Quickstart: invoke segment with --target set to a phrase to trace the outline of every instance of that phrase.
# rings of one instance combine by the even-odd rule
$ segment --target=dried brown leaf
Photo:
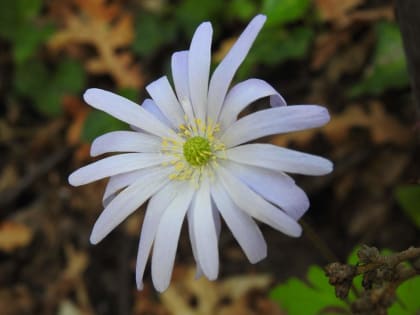
[[[365,1],[363,0],[315,0],[316,6],[317,6],[321,16],[325,21],[332,21],[340,23],[345,23],[347,20],[347,13]]]
[[[11,221],[7,221],[0,224],[0,251],[6,252],[8,253],[12,252],[17,249],[27,246],[31,241],[33,237],[33,232],[30,228],[23,224]]]
[[[309,142],[315,134],[320,133],[324,135],[331,143],[338,144],[348,136],[350,130],[355,127],[368,129],[371,135],[372,141],[377,144],[390,143],[403,146],[411,143],[414,139],[414,135],[409,126],[404,125],[397,119],[386,112],[381,104],[376,101],[372,101],[369,105],[367,111],[363,110],[359,105],[351,105],[344,111],[341,114],[333,115],[330,122],[321,128],[314,129],[288,134],[280,135],[273,137],[271,142],[276,145],[285,146],[292,142],[302,146]]]
[[[66,139],[68,144],[75,145],[79,143],[84,124],[90,109],[77,97],[71,96],[65,96],[63,99],[63,105],[66,113],[68,113],[72,120],[68,129],[67,130]],[[85,159],[86,158],[90,155],[86,155]]]
[[[90,73],[97,74],[111,74],[119,88],[134,88],[138,89],[142,87],[144,80],[141,73],[139,64],[135,62],[133,54],[129,51],[119,52],[122,49],[126,49],[132,43],[134,36],[133,19],[131,14],[122,10],[115,4],[109,4],[104,0],[92,0],[88,1],[74,0],[74,4],[77,8],[76,12],[71,10],[62,10],[66,12],[63,16],[64,29],[56,33],[50,40],[48,44],[49,48],[55,51],[66,50],[71,51],[75,43],[81,45],[85,44],[93,46],[96,50],[97,56],[90,59],[85,60],[85,66]]]
[[[350,33],[346,31],[339,31],[335,32],[331,32],[324,34],[322,34],[316,38],[315,43],[315,47],[311,63],[311,67],[313,70],[317,70],[321,68],[324,64],[328,62],[336,52],[340,46],[346,43],[350,40]]]
[[[2,315],[13,315],[30,314],[34,314],[36,302],[32,292],[25,286],[19,284],[14,286],[0,289],[0,309]]]
[[[238,314],[258,314],[249,305],[247,295],[251,290],[266,290],[272,280],[270,276],[266,275],[252,275],[233,277],[224,280],[220,280],[212,282],[203,277],[199,279],[195,279],[195,272],[193,268],[183,269],[179,267],[175,270],[174,280],[170,287],[161,296],[163,305],[174,315],[199,315],[232,314],[233,309]],[[279,313],[270,313],[274,315]]]
[[[16,165],[14,163],[10,163],[10,164],[4,166],[0,173],[0,192],[4,192],[6,189],[10,189],[15,186],[17,185],[19,178],[18,170]]]
[[[389,5],[381,7],[377,7],[370,9],[366,9],[354,10],[360,5],[367,1],[364,0],[315,0],[316,5],[323,20],[327,22],[331,22],[336,28],[344,28],[349,26],[358,22],[370,22],[382,19],[392,20],[394,18],[393,7]]]
[[[64,271],[63,276],[66,280],[71,280],[73,281],[81,277],[83,273],[86,269],[88,265],[88,258],[87,253],[83,251],[79,251],[75,250],[72,246],[67,245],[65,248],[67,259],[67,265]]]

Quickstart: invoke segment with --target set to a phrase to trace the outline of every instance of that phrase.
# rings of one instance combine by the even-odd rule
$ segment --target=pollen
[[[207,119],[206,123],[199,119],[190,120],[185,116],[185,122],[178,127],[178,139],[170,138],[162,138],[161,152],[166,155],[172,158],[169,162],[165,162],[164,166],[172,166],[174,171],[169,176],[170,180],[190,181],[197,188],[203,176],[214,179],[214,171],[218,166],[218,159],[223,158],[226,149],[224,144],[218,138],[218,134],[220,130],[220,126]]]
[[[183,148],[183,152],[185,159],[190,165],[195,166],[203,166],[207,164],[210,159],[212,155],[211,145],[208,139],[200,136],[195,136],[190,138],[184,143]]]

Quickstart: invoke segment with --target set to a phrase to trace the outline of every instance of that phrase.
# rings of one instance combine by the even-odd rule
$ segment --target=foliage
[[[255,3],[251,0],[233,0],[229,2],[228,11],[228,12],[230,16],[234,16],[241,20],[245,22],[251,19],[258,11]]]
[[[270,292],[270,296],[284,310],[290,315],[344,314],[350,313],[349,304],[336,297],[333,286],[329,285],[329,280],[324,271],[321,267],[314,265],[309,268],[305,281],[293,277],[289,279],[284,283],[277,286]],[[415,315],[420,309],[420,301],[414,297],[413,292],[420,292],[420,277],[416,276],[411,278],[404,282],[397,288],[396,293],[397,298],[395,303],[389,309],[389,314],[394,315]],[[360,293],[363,289],[362,282],[362,275],[358,275],[353,278],[353,287],[348,297],[347,302],[351,303],[356,300],[356,292]],[[361,258],[357,255],[361,247],[357,246],[350,254],[347,260],[348,265],[357,266]],[[386,250],[382,250],[380,255],[390,255],[392,251]]]
[[[326,311],[330,308],[345,308],[346,304],[334,295],[334,289],[329,283],[324,271],[318,266],[311,266],[308,271],[307,276],[308,284],[296,278],[291,278],[285,283],[278,286],[271,291],[270,296],[271,298],[280,304],[281,308],[287,311],[291,315],[314,315],[323,313],[326,314],[338,314],[338,313]]]
[[[217,21],[223,14],[224,9],[225,5],[225,1],[221,0],[207,0],[203,1],[189,0],[183,0],[175,9],[175,16],[176,20],[187,35],[190,37],[199,23],[207,20],[211,20],[216,23],[212,24],[217,28]]]
[[[290,22],[294,22],[302,18],[308,9],[311,3],[311,0],[284,0],[280,1],[276,0],[264,0],[263,5],[262,12],[268,16],[267,27],[272,26],[285,24]]]
[[[0,1],[0,35],[13,43],[13,55],[14,59],[17,64],[22,64],[35,53],[42,43],[44,43],[53,32],[54,28],[49,24],[43,24],[38,22],[37,19],[43,4],[42,0],[18,0],[14,1]]]
[[[85,73],[79,62],[68,59],[59,63],[54,71],[50,71],[42,62],[35,60],[30,60],[23,64],[17,66],[15,77],[15,88],[18,96],[31,99],[37,110],[44,114],[51,116],[58,115],[61,111],[61,98],[67,94],[73,94],[80,93],[85,85]]]
[[[275,29],[263,29],[256,41],[254,46],[244,63],[239,70],[238,77],[241,79],[248,77],[254,66],[260,64],[271,66],[290,60],[295,60],[304,57],[307,53],[308,49],[313,37],[313,33],[311,29],[299,26],[287,31],[281,28]]]
[[[418,276],[410,279],[401,284],[398,288],[396,292],[397,292],[398,299],[396,303],[395,303],[389,308],[388,313],[390,315],[415,315],[419,313],[420,307],[420,301],[414,292],[420,292],[420,276]]]
[[[401,186],[397,188],[395,194],[398,201],[400,205],[403,210],[411,220],[415,223],[418,228],[420,228],[420,185],[407,185],[405,186]]]
[[[406,66],[406,62],[403,47],[401,35],[396,23],[386,22],[380,21],[376,26],[376,31],[377,41],[373,57],[372,64],[367,68],[361,81],[352,87],[350,91],[350,96],[359,96],[363,94],[379,95],[386,90],[392,88],[401,88],[407,86],[409,82]]]
[[[81,137],[83,141],[89,142],[93,141],[97,137],[105,133],[117,130],[127,129],[127,125],[119,120],[101,111],[93,110],[88,115],[85,122]]]
[[[136,18],[135,31],[135,38],[133,44],[133,51],[142,57],[152,56],[154,53],[164,45],[173,41],[176,35],[174,21],[165,19],[162,17],[156,15],[140,13]]]

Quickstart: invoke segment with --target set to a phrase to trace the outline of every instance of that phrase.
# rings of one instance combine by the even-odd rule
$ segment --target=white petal
[[[277,107],[259,111],[244,117],[232,124],[228,128],[222,136],[221,141],[228,147],[235,146],[264,136],[307,129],[321,126],[327,123],[330,118],[327,110],[323,107],[315,105],[296,105],[294,106],[287,106]]]
[[[172,127],[176,129],[184,122],[184,113],[181,106],[178,101],[174,92],[166,76],[164,76],[149,84],[146,89],[156,104],[162,112],[171,123]]]
[[[194,114],[191,103],[189,87],[188,66],[188,51],[181,51],[175,52],[172,56],[171,68],[172,70],[172,75],[176,92],[177,94],[178,100],[183,108],[185,113],[187,116],[189,121],[192,122],[194,119]]]
[[[239,163],[257,166],[281,172],[286,172],[307,175],[324,175],[330,173],[334,167],[331,161],[321,157],[293,150],[284,148],[269,144],[247,144],[226,150],[226,157],[231,160]]]
[[[110,197],[116,193],[120,190],[132,184],[137,181],[143,176],[149,174],[150,170],[149,168],[144,168],[146,169],[142,169],[130,172],[120,174],[110,177],[103,196],[103,202]]]
[[[139,207],[157,191],[169,181],[169,175],[172,170],[169,168],[157,168],[153,169],[150,169],[150,172],[124,190],[113,199],[103,211],[97,220],[93,228],[90,238],[91,243],[95,244],[101,241],[106,236],[129,215]]]
[[[212,187],[211,194],[221,214],[227,225],[243,250],[245,254],[251,263],[256,263],[266,257],[267,253],[267,246],[263,236],[257,224],[253,221],[251,217],[237,207],[233,202],[220,183],[216,182]]]
[[[297,237],[301,235],[301,227],[297,222],[281,210],[265,200],[260,196],[249,188],[238,179],[232,175],[225,169],[221,165],[217,169],[217,173],[226,191],[238,207],[253,217],[262,222],[267,224],[276,229],[290,236]]]
[[[198,261],[204,273],[208,279],[213,280],[217,278],[218,274],[219,261],[218,246],[218,238],[214,220],[210,195],[210,189],[208,179],[203,178],[199,188],[195,196],[192,206],[192,210],[194,213],[192,217],[193,221],[193,230],[195,238]]]
[[[147,209],[145,214],[141,231],[136,264],[136,279],[137,287],[140,291],[143,287],[143,277],[145,268],[158,227],[162,216],[177,194],[181,184],[178,182],[171,181],[151,198],[148,204]]]
[[[188,209],[194,194],[194,187],[191,185],[185,185],[185,189],[179,190],[177,195],[171,203],[161,218],[155,238],[152,260],[152,279],[155,287],[159,292],[163,292],[169,285],[173,267],[181,228],[187,209]]]
[[[263,80],[257,79],[248,79],[232,87],[228,93],[224,102],[222,110],[219,118],[219,122],[222,130],[233,123],[237,118],[240,112],[250,104],[259,99],[269,96],[271,96],[271,104],[277,106],[283,106],[287,105],[283,98],[273,87]]]
[[[221,218],[219,212],[219,211],[216,206],[213,200],[212,201],[212,206],[213,218],[215,225],[215,227],[217,235],[218,240],[220,239],[221,229]]]
[[[105,158],[80,168],[71,174],[68,179],[70,184],[74,186],[82,185],[96,181],[100,179],[131,171],[158,165],[171,159],[171,157],[163,155],[160,153],[127,153],[125,154],[121,154]]]
[[[137,104],[125,98],[110,92],[104,90],[93,88],[95,89],[88,89],[84,94],[84,100],[93,107],[103,111],[129,124],[147,131],[148,132],[163,137],[174,136],[174,132],[157,119],[151,114]]]
[[[217,119],[227,91],[234,75],[238,68],[245,58],[256,37],[264,24],[266,19],[265,15],[257,15],[248,25],[222,61],[215,70],[210,81],[208,99],[209,104],[208,113],[209,118],[213,121],[217,121]]]
[[[196,279],[200,278],[203,274],[202,267],[201,267],[197,252],[197,248],[194,230],[193,225],[193,217],[195,213],[194,212],[191,206],[188,210],[187,214],[188,222],[188,228],[190,239],[193,256],[197,266],[196,267],[196,273],[195,277]]]
[[[105,153],[114,152],[159,152],[161,145],[161,138],[148,134],[131,131],[113,131],[115,132],[110,132],[96,138],[93,142],[91,146],[90,152],[91,156],[97,156]]]
[[[212,26],[209,22],[205,22],[199,25],[193,36],[190,47],[188,57],[188,72],[191,100],[195,115],[195,117],[204,122],[206,117],[207,98],[208,90],[208,85],[211,57]]]
[[[111,194],[106,198],[103,198],[102,201],[103,208],[106,208],[110,203],[118,194],[118,192]]]
[[[295,220],[298,220],[306,212],[309,207],[309,199],[303,190],[298,187],[290,177],[283,173],[277,172],[262,168],[253,166],[240,164],[228,161],[224,161],[223,165],[225,165],[235,176],[241,180],[257,193],[261,195],[265,199],[273,203],[279,207]]]
[[[141,106],[147,111],[160,121],[165,125],[171,128],[171,124],[167,117],[166,117],[152,99],[145,99]],[[134,127],[136,131],[143,131],[142,129]],[[139,130],[136,129],[141,129]]]

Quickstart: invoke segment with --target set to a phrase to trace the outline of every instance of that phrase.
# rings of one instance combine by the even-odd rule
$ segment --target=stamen
[[[174,172],[168,177],[172,180],[189,180],[194,187],[198,188],[204,175],[212,181],[215,177],[214,169],[218,167],[217,159],[222,158],[220,150],[225,154],[226,146],[215,137],[220,130],[220,126],[209,119],[204,123],[201,119],[197,118],[190,122],[185,114],[184,118],[185,122],[179,126],[178,139],[167,137],[162,139],[161,153],[168,155],[172,158],[169,162],[161,163],[167,166],[173,166]]]

